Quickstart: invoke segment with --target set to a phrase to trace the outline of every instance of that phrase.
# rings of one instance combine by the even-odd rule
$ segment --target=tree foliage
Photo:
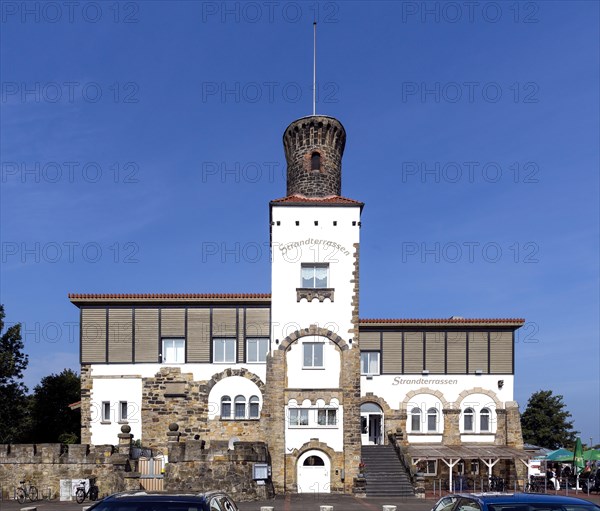
[[[4,330],[5,325],[4,321],[5,315],[4,306],[0,304],[0,439],[0,443],[12,443],[19,442],[24,438],[28,399],[26,395],[27,389],[21,380],[28,363],[28,357],[24,352],[24,346],[21,335],[21,324],[15,324]]]
[[[575,444],[577,432],[573,430],[573,422],[569,419],[572,415],[567,411],[562,395],[553,395],[551,390],[541,390],[536,392],[529,398],[527,406],[521,417],[521,422],[524,442],[555,450],[561,447],[571,448]]]
[[[80,434],[80,411],[70,409],[68,405],[80,400],[80,377],[70,369],[64,369],[59,375],[52,374],[43,378],[35,388],[31,401],[31,428],[29,441],[37,443],[59,442],[68,443],[78,443]]]

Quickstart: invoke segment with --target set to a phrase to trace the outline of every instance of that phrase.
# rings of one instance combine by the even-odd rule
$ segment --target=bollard
[[[383,505],[382,507],[382,511],[396,511],[397,507],[398,506],[392,505]]]
[[[26,507],[20,508],[20,511],[37,511],[37,507],[33,506],[29,507]]]
[[[270,506],[261,506],[260,511],[273,511],[274,509],[274,507]]]
[[[325,505],[321,505],[320,507],[320,511],[333,511],[333,506]]]

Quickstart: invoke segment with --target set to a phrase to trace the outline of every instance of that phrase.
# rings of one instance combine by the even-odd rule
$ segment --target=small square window
[[[380,372],[380,353],[377,351],[373,351],[369,352],[361,352],[361,375],[378,375]]]
[[[181,364],[185,363],[185,339],[179,338],[172,338],[168,339],[162,339],[162,362],[169,364]]]
[[[318,425],[323,426],[333,426],[337,425],[337,409],[319,409],[317,412],[317,421]]]
[[[111,420],[111,403],[108,401],[103,401],[102,404],[102,422],[110,422]]]
[[[304,343],[303,348],[304,352],[303,363],[304,368],[324,368],[323,359],[323,343]]]
[[[292,426],[308,426],[308,409],[292,408],[289,411],[289,424]]]
[[[318,289],[327,288],[329,284],[329,264],[317,263],[307,263],[301,265],[301,288],[307,288]]]
[[[236,363],[236,338],[219,338],[213,340],[213,363]]]
[[[247,341],[247,348],[246,357],[248,363],[257,363],[266,362],[266,357],[269,350],[269,338],[248,338]]]

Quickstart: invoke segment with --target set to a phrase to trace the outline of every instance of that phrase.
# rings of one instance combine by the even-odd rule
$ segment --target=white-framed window
[[[483,408],[480,412],[480,431],[483,432],[489,432],[490,430],[490,410],[487,408]]]
[[[102,422],[110,422],[111,420],[111,405],[110,401],[103,401],[101,405]]]
[[[380,351],[361,351],[361,375],[376,375],[380,374]]]
[[[185,363],[185,339],[181,338],[164,338],[162,341],[162,362],[169,364],[181,364]]]
[[[438,431],[438,410],[434,407],[432,407],[427,410],[427,431],[431,433]]]
[[[249,418],[252,419],[259,418],[259,398],[256,396],[251,396],[249,400]]]
[[[417,463],[417,471],[421,473],[426,476],[433,476],[437,475],[437,460],[422,460]]]
[[[337,409],[317,409],[317,424],[320,426],[333,426],[337,425]]]
[[[242,419],[246,418],[246,399],[244,395],[239,395],[235,397],[234,405],[235,409],[235,419]]]
[[[308,342],[303,344],[303,368],[324,368],[323,355],[323,343],[312,343]]]
[[[473,432],[474,430],[474,409],[469,407],[464,410],[463,417],[463,421],[464,431],[467,432]]]
[[[411,410],[411,431],[414,432],[420,432],[421,430],[421,409],[418,407],[413,407]]]
[[[471,464],[470,473],[473,475],[478,475],[479,473],[479,467],[480,469],[479,461],[473,460],[472,459]]]
[[[309,423],[308,418],[308,409],[304,408],[289,408],[289,424],[292,426],[308,426]]]
[[[262,363],[266,362],[266,358],[269,350],[269,338],[248,338],[247,341],[246,357],[248,363]]]
[[[236,338],[214,338],[213,341],[213,363],[236,363]]]
[[[128,419],[128,405],[127,401],[120,401],[119,404],[119,421],[122,422],[126,422]]]
[[[221,419],[230,419],[231,417],[231,405],[232,405],[230,396],[226,395],[221,398],[221,413],[220,415]]]
[[[316,289],[329,287],[329,263],[301,263],[301,288],[312,288]]]

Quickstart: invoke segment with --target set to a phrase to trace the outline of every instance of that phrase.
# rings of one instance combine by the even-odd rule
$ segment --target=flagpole
[[[313,23],[313,106],[312,115],[315,116],[316,114],[316,31],[317,23],[315,20]]]

